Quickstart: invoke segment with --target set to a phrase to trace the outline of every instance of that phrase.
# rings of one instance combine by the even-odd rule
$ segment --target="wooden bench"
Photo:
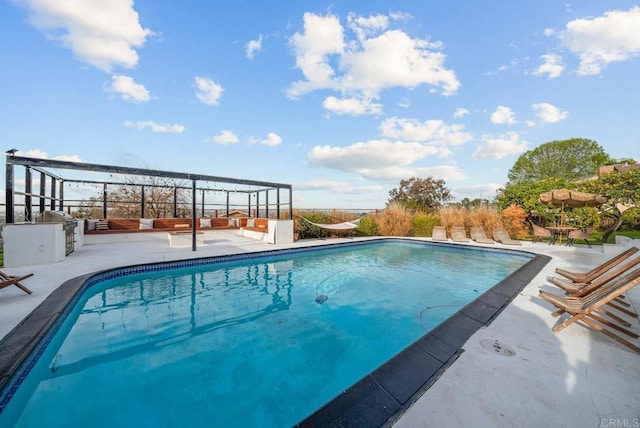
[[[165,218],[153,219],[153,229],[140,229],[140,219],[111,218],[107,219],[108,225],[108,230],[89,230],[87,220],[85,220],[85,234],[91,235],[96,234],[138,233],[183,231],[191,229],[191,218]],[[236,226],[229,226],[229,219],[221,217],[211,218],[211,227],[200,227],[200,219],[196,219],[196,229],[200,230],[241,229],[257,232],[267,233],[268,229],[268,219],[264,218],[254,218],[254,226],[247,227],[247,218],[234,219]]]
[[[267,233],[268,229],[268,219],[264,218],[257,218],[253,219],[254,221],[254,227],[246,227],[248,219],[244,218],[239,219],[239,223],[238,227],[242,228],[244,230],[249,230],[257,232]]]
[[[89,230],[88,225],[89,220],[85,220],[85,234],[91,235],[96,234],[138,233],[183,231],[191,229],[191,218],[165,218],[153,219],[153,229],[140,229],[140,219],[111,218],[107,219],[108,225],[108,230]],[[219,218],[211,218],[211,227],[200,227],[200,219],[196,219],[196,230],[202,230],[233,229],[238,229],[240,226],[229,226],[229,219],[217,217]]]

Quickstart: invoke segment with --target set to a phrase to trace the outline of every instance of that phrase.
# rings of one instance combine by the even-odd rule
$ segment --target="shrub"
[[[581,208],[574,209],[569,213],[566,214],[568,221],[573,226],[577,227],[581,229],[585,229],[590,227],[596,229],[600,227],[600,215],[597,208],[589,207]]]
[[[401,205],[396,203],[391,203],[383,211],[376,216],[376,222],[379,235],[384,236],[408,236],[412,227],[411,218],[412,216],[408,209]]]
[[[623,221],[619,229],[620,230],[624,230],[628,231],[635,230],[640,230],[640,208],[634,207],[625,211],[622,217]]]
[[[526,213],[522,207],[512,204],[503,210],[501,215],[504,228],[510,236],[516,239],[522,239],[528,237],[529,233],[526,223]]]
[[[422,237],[428,237],[432,236],[433,227],[440,224],[440,220],[438,216],[433,214],[417,213],[411,220],[412,227],[410,232],[411,236]]]
[[[356,236],[375,236],[378,234],[377,230],[377,226],[375,218],[370,216],[366,216],[361,219],[359,227],[355,230]]]
[[[329,231],[310,224],[304,221],[299,220],[299,239],[314,238],[325,238],[329,236]],[[315,223],[331,223],[330,218],[326,214],[319,212],[308,211],[303,213],[303,217],[308,220]]]

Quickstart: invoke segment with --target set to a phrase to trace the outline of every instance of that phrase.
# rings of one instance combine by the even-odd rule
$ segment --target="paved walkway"
[[[550,316],[551,306],[537,297],[539,288],[553,289],[544,280],[559,266],[572,270],[584,270],[612,256],[611,252],[604,254],[601,247],[587,248],[524,243],[523,250],[550,255],[554,258],[493,323],[475,334],[465,345],[462,355],[424,395],[393,424],[396,428],[437,426],[548,427],[640,427],[640,356],[605,336],[574,324],[556,335],[550,329],[557,320]],[[0,291],[0,338],[5,335],[64,281],[80,275],[112,267],[134,264],[241,253],[349,241],[353,240],[339,238],[323,241],[307,240],[284,246],[266,244],[222,231],[214,235],[208,235],[204,245],[194,252],[190,248],[171,248],[165,241],[88,245],[78,249],[63,261],[54,264],[5,269],[10,274],[33,272],[34,276],[23,282],[35,292],[28,296],[14,286]],[[515,355],[503,356],[480,345],[486,339],[515,351]],[[629,292],[629,298],[637,312],[640,307],[640,287]],[[640,325],[636,319],[632,329],[640,333]]]

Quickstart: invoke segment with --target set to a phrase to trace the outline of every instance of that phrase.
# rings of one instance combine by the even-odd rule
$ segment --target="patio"
[[[387,424],[399,427],[434,426],[450,425],[455,426],[635,426],[639,423],[640,393],[640,357],[603,335],[575,325],[555,335],[551,329],[557,319],[551,317],[552,308],[538,297],[538,290],[542,287],[558,292],[544,282],[557,266],[578,271],[592,266],[622,250],[624,246],[597,248],[554,246],[526,243],[518,249],[552,256],[552,260],[498,317],[486,328],[481,329],[468,340],[461,355],[446,371],[411,407]],[[350,239],[305,240],[283,245],[272,245],[239,236],[231,232],[219,231],[194,253],[189,247],[170,247],[166,241],[129,242],[82,246],[61,262],[5,270],[8,274],[35,273],[25,282],[34,292],[28,296],[16,288],[6,289],[0,294],[0,338],[4,336],[64,281],[85,274],[117,266],[250,252],[342,242],[354,242]],[[500,343],[502,348],[514,351],[514,355],[506,356],[483,347],[484,340]],[[628,296],[636,311],[640,306],[640,290],[634,288]],[[639,330],[638,320],[631,329]]]

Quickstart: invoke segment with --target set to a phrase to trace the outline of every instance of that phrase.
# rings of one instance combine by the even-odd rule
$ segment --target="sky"
[[[519,155],[549,141],[577,138],[596,140],[611,157],[640,159],[638,132],[640,120],[640,3],[620,0],[583,0],[570,3],[550,0],[438,1],[424,0],[408,1],[272,2],[239,0],[234,2],[97,0],[0,0],[0,142],[25,156],[203,174],[292,184],[294,208],[381,209],[401,180],[416,177],[444,180],[456,199],[493,199]]]

